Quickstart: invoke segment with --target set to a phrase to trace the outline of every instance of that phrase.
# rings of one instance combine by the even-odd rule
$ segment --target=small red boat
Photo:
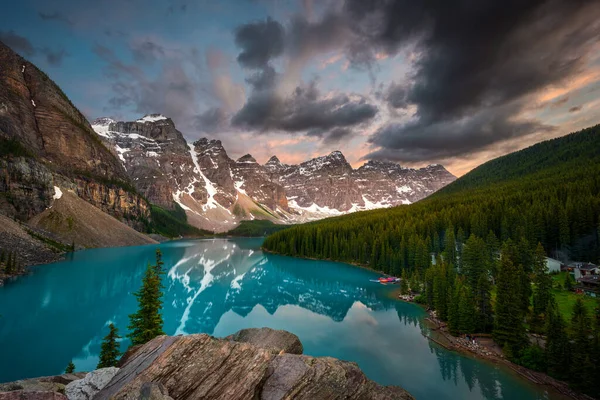
[[[381,277],[377,280],[381,283],[395,283],[400,281],[400,278],[394,277]]]

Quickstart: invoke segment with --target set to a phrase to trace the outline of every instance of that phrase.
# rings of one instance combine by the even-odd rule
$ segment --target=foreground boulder
[[[271,350],[276,353],[285,352],[283,353],[298,354],[303,354],[303,345],[297,336],[289,332],[281,330],[274,330],[270,328],[251,328],[249,329],[243,329],[234,334],[227,337],[225,339],[241,342],[249,343],[264,349]]]
[[[93,399],[136,399],[140,398],[185,399],[261,399],[269,400],[284,399],[413,399],[409,393],[398,387],[385,387],[368,380],[356,364],[326,357],[319,358],[289,353],[301,350],[301,344],[296,336],[284,331],[276,331],[269,329],[240,331],[224,339],[217,339],[204,334],[172,337],[159,336],[130,354],[112,381],[97,394]],[[147,386],[150,382],[163,385],[152,387]]]
[[[71,382],[65,388],[65,394],[69,400],[90,400],[94,398],[96,394],[110,382],[120,369],[113,367],[109,367],[96,370],[89,373],[82,379]]]

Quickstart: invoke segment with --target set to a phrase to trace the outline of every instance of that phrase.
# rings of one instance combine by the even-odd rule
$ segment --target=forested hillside
[[[295,256],[323,258],[357,263],[402,277],[400,292],[417,294],[416,301],[426,304],[447,326],[451,335],[492,333],[495,342],[502,346],[505,356],[514,362],[569,382],[573,388],[600,398],[600,307],[591,315],[584,305],[583,297],[572,292],[572,278],[567,274],[564,284],[555,285],[546,267],[545,254],[552,254],[565,259],[598,262],[600,245],[600,125],[557,139],[548,141],[486,163],[429,198],[409,206],[354,214],[293,227],[267,237],[263,246],[268,250]],[[529,333],[545,334],[545,348],[540,347],[529,339]],[[573,305],[563,311],[556,293],[573,299]]]
[[[523,237],[532,245],[541,242],[548,255],[560,251],[570,259],[597,262],[600,256],[600,125],[564,137],[544,142],[486,163],[430,197],[413,205],[358,213],[297,226],[268,237],[264,244],[265,249],[288,255],[322,258],[358,263],[386,272],[399,274],[403,268],[423,270],[431,264],[430,252],[439,253],[444,249],[444,233],[451,226],[459,243],[464,243],[471,233],[484,239],[493,234],[500,242],[510,238],[518,242]]]

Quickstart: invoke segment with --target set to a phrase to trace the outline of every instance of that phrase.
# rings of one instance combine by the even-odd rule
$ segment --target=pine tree
[[[456,241],[454,231],[454,229],[451,224],[447,229],[445,233],[444,242],[444,252],[446,253],[447,261],[453,264],[455,264],[457,260]]]
[[[494,323],[493,337],[496,342],[502,346],[507,346],[508,356],[518,357],[521,350],[524,344],[524,332],[523,317],[521,305],[521,294],[519,269],[513,263],[511,259],[503,254],[501,260],[501,264],[498,276],[495,312],[496,317]]]
[[[462,280],[457,278],[452,294],[450,303],[448,307],[448,325],[449,331],[452,335],[457,336],[461,331],[461,327],[460,312],[459,308],[461,297]]]
[[[546,312],[546,347],[547,371],[549,375],[558,379],[565,379],[568,375],[570,362],[569,351],[569,340],[566,333],[565,324],[555,302],[553,297],[548,302],[548,306]]]
[[[463,285],[460,292],[459,302],[458,306],[460,322],[460,330],[464,333],[474,333],[476,328],[476,316],[475,303],[472,295],[472,291],[467,285]]]
[[[476,313],[476,325],[479,332],[488,332],[492,331],[494,318],[491,302],[491,285],[490,278],[484,274],[482,274],[479,279],[477,286],[475,297],[475,303],[477,308]]]
[[[72,360],[71,360],[67,366],[65,370],[65,373],[74,373],[75,371],[75,366]]]
[[[571,291],[573,288],[573,280],[569,272],[567,272],[564,281],[564,289],[568,291]]]
[[[582,300],[578,298],[575,304],[572,316],[573,344],[571,353],[572,360],[571,365],[570,380],[573,387],[579,390],[586,392],[592,388],[592,382],[585,379],[590,370],[594,370],[594,365],[592,365],[590,356],[591,350],[591,343],[589,338],[590,334],[590,322]]]
[[[584,320],[587,325],[588,323],[587,311],[586,309],[582,299],[578,297],[575,302],[573,307],[571,321],[572,328],[573,328],[577,325],[578,321],[582,319]]]
[[[405,268],[402,272],[400,284],[400,293],[403,295],[407,295],[409,292],[408,276],[407,275],[406,270]]]
[[[163,273],[162,267],[161,251],[157,251],[156,255],[157,261],[156,265],[148,265],[143,279],[142,288],[133,294],[137,298],[138,306],[138,310],[136,313],[129,315],[130,320],[130,324],[128,328],[130,332],[127,336],[129,337],[133,345],[143,344],[149,341],[155,337],[164,334],[162,327],[163,321],[161,313],[162,307],[162,288],[161,277]]]
[[[548,273],[548,269],[546,264],[545,253],[542,245],[539,242],[534,255],[533,267],[534,269],[534,280],[535,288],[533,292],[533,315],[537,318],[546,311],[551,294],[552,284],[552,278]]]
[[[109,333],[104,338],[101,347],[101,352],[99,358],[99,362],[97,366],[98,370],[100,368],[113,367],[117,365],[118,359],[120,355],[119,346],[120,348],[120,344],[116,341],[122,337],[118,335],[118,329],[111,323],[109,326]]]

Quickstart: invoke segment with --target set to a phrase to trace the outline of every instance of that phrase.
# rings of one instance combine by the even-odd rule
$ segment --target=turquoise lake
[[[68,255],[68,260],[35,268],[34,273],[0,288],[0,382],[61,373],[72,358],[78,371],[93,370],[97,364],[101,340],[108,332],[107,325],[112,321],[125,337],[129,316],[137,308],[132,292],[138,289],[147,263],[153,262],[155,249],[160,246],[165,264],[164,328],[167,334],[207,333],[217,337],[226,336],[243,328],[267,326],[276,329],[284,329],[299,335],[307,355],[326,356],[357,362],[368,377],[382,384],[403,386],[418,399],[531,399],[555,398],[540,388],[492,364],[445,350],[422,336],[429,331],[423,321],[426,314],[420,307],[394,300],[389,294],[393,287],[371,282],[379,274],[344,264],[291,258],[263,253],[260,248],[263,239],[210,239],[170,242],[159,245],[85,250]],[[125,350],[129,343],[123,338],[120,349]]]

